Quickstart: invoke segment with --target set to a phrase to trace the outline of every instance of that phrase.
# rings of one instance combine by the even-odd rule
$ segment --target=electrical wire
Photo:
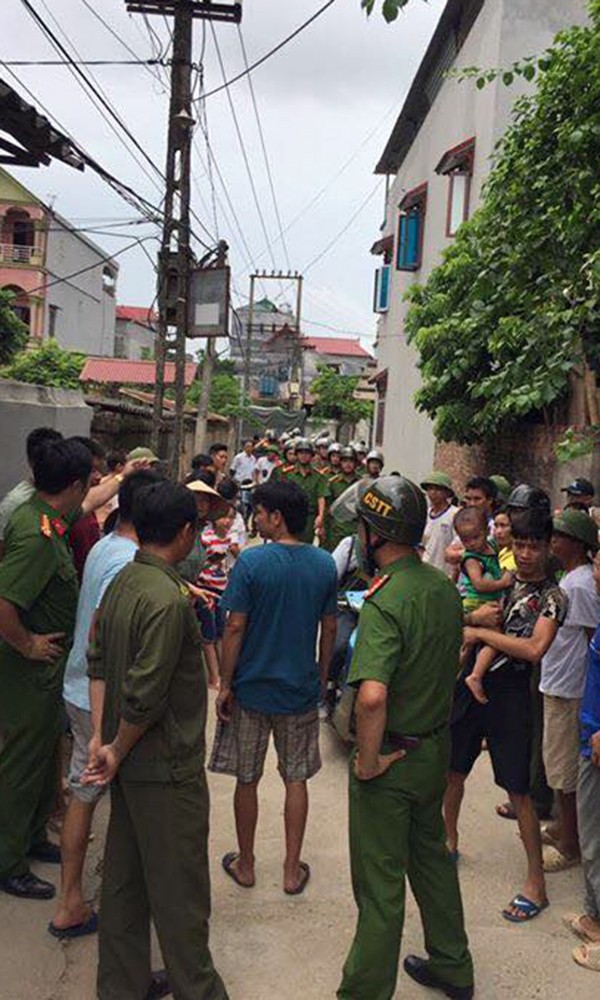
[[[277,269],[269,238],[263,213],[261,207],[249,162],[247,153],[234,104],[228,87],[227,85],[226,90],[228,102],[246,171],[251,189],[254,202],[266,243],[269,247],[271,260],[273,269]],[[211,21],[210,27],[223,80],[226,81],[226,74],[222,56],[214,25]]]
[[[88,98],[95,106],[99,103],[116,123],[158,177],[164,181],[162,173],[122,119],[97,83],[87,75],[79,65],[73,63],[72,56],[29,0],[21,0],[22,4],[56,51],[60,52],[69,62],[70,71]],[[101,110],[100,113],[116,136],[154,185],[158,187],[156,180],[142,167],[137,157],[108,120]],[[56,25],[61,31],[67,41],[67,36],[52,13],[45,4],[45,0],[40,0]],[[72,46],[77,56],[80,56],[75,47]]]
[[[77,59],[73,60],[59,59],[35,60],[7,60],[4,65],[16,67],[39,67],[62,66],[76,65],[88,67],[117,66],[149,66],[158,65],[165,66],[169,65],[169,61],[164,59],[160,60],[155,58],[147,59],[138,58],[130,60],[86,59]]]
[[[340,238],[344,235],[368,204],[369,204],[381,187],[381,181],[379,178],[377,183],[358,208],[352,215],[344,226],[328,244],[303,268],[301,273],[305,274],[321,260],[336,244]]]
[[[225,90],[230,86],[242,79],[264,63],[275,54],[301,33],[311,24],[321,16],[337,0],[328,0],[325,4],[316,11],[313,15],[279,43],[260,58],[253,63],[246,69],[217,87],[209,91],[205,95],[206,99]]]
[[[282,243],[286,264],[289,272],[291,267],[287,244],[283,235],[283,225],[276,196],[274,182],[261,121],[251,74],[248,72],[247,79],[252,103],[257,125],[259,137],[269,185],[276,220],[279,231],[282,236]],[[245,66],[247,70],[249,65],[245,45],[241,28],[239,24],[237,26],[238,36]]]
[[[85,7],[104,27],[119,43],[131,55],[137,59],[137,54],[109,23],[102,17],[88,0],[79,0]],[[162,86],[162,82],[158,69],[155,73],[150,69],[148,71]]]
[[[141,245],[145,242],[151,239],[157,239],[153,236],[147,236],[138,239],[110,255],[100,259],[93,264],[85,267],[47,283],[29,290],[27,294],[30,296],[38,292],[68,281],[80,275],[95,269],[103,264],[109,263],[129,250]]]

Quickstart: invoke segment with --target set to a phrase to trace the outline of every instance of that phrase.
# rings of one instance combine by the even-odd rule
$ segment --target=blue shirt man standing
[[[217,701],[218,724],[209,770],[237,777],[234,805],[239,851],[226,854],[222,860],[224,870],[239,886],[254,886],[254,846],[258,809],[257,789],[262,774],[271,731],[274,737],[280,773],[285,785],[285,825],[286,853],[282,883],[286,894],[301,894],[310,878],[310,868],[300,857],[308,810],[307,781],[320,769],[318,704],[319,688],[325,684],[336,633],[337,583],[336,565],[329,554],[299,540],[307,521],[308,503],[305,494],[295,483],[270,482],[255,488],[253,499],[255,527],[270,544],[242,552],[235,566],[221,605],[230,613],[224,633],[221,663],[221,686]]]

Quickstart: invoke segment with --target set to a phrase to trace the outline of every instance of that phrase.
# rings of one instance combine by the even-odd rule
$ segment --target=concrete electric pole
[[[155,451],[159,448],[160,432],[162,426],[165,383],[165,365],[168,347],[175,346],[175,415],[171,457],[171,473],[177,478],[182,453],[184,425],[186,341],[189,323],[189,290],[192,255],[190,248],[190,204],[191,148],[194,125],[191,90],[193,19],[240,23],[242,14],[241,2],[212,2],[208,0],[126,0],[127,10],[134,13],[173,16],[173,44],[165,183],[164,218],[161,248],[159,253],[157,294],[159,319],[155,343],[156,375],[152,432],[152,445]],[[169,338],[169,331],[174,329],[174,337]]]

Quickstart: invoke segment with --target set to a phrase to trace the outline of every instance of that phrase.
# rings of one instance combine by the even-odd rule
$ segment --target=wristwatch
[[[125,478],[123,474],[121,473],[116,473],[113,478],[120,484],[124,482]]]

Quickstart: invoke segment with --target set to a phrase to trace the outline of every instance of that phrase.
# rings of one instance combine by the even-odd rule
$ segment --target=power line
[[[137,59],[137,55],[135,51],[96,10],[88,0],[81,0],[81,2],[86,8],[104,27],[108,31],[130,55]],[[150,69],[147,71],[162,85],[162,80],[158,71],[154,72]]]
[[[379,179],[375,186],[358,208],[353,214],[345,225],[327,245],[323,249],[319,254],[315,257],[301,270],[305,274],[328,253],[351,226],[356,219],[377,193],[381,186],[381,182]]]
[[[265,139],[260,117],[255,93],[251,75],[248,73],[247,78],[261,145],[276,221],[281,234],[283,230],[283,226],[277,200],[273,178],[266,146]],[[237,29],[244,62],[246,68],[248,71],[248,60],[243,35],[239,24]],[[282,243],[287,267],[290,272],[291,267],[287,244],[282,234]]]
[[[129,250],[141,245],[150,239],[157,239],[153,236],[146,236],[135,240],[135,241],[112,254],[98,260],[93,264],[77,270],[59,278],[53,281],[29,290],[27,294],[30,296],[38,292],[68,281],[82,274],[90,271],[104,264],[109,263]]]
[[[154,58],[148,59],[142,59],[141,58],[128,60],[88,59],[73,59],[69,60],[63,59],[29,60],[7,60],[4,65],[16,67],[47,67],[77,65],[86,67],[117,66],[150,66],[157,65],[166,66],[170,64],[168,60]]]
[[[69,52],[29,0],[21,0],[21,2],[39,28],[55,49],[63,55],[69,63],[70,71],[92,103],[99,102],[106,111],[128,138],[133,145],[140,153],[158,177],[164,179],[162,173],[143,147],[138,141],[97,84],[89,78],[79,65],[75,64]],[[61,28],[57,20],[42,0],[43,5],[56,25]],[[129,147],[123,143],[128,152],[139,162]],[[112,130],[122,143],[123,140],[111,125]],[[62,35],[67,39],[67,35],[61,27]],[[80,56],[74,45],[75,54]],[[100,112],[108,123],[105,115]],[[145,168],[141,168],[148,175]],[[155,185],[156,181],[150,178]]]
[[[226,90],[228,102],[246,171],[250,185],[254,202],[259,218],[261,226],[266,242],[269,247],[270,255],[273,268],[276,269],[276,263],[272,250],[265,222],[249,162],[248,157],[234,104],[229,89],[228,85],[226,85]],[[221,72],[224,81],[226,81],[226,76],[225,69],[216,32],[213,24],[211,21],[211,30]]]
[[[336,0],[327,0],[327,2],[320,8],[306,21],[263,56],[257,60],[246,69],[214,89],[205,93],[205,98],[210,97],[226,89],[243,78],[248,75],[279,51],[302,32],[328,9]]]

